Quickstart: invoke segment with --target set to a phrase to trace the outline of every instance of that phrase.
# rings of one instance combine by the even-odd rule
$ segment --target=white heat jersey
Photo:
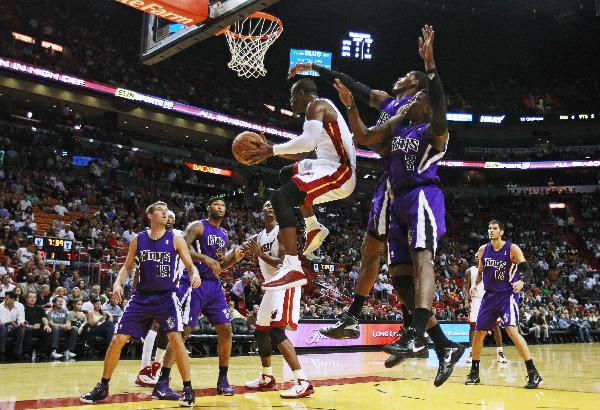
[[[474,266],[473,266],[468,269],[468,270],[471,280],[471,286],[472,288],[475,284],[477,279],[478,273],[478,268]],[[482,280],[477,286],[474,298],[482,298],[485,292],[483,282]]]
[[[185,267],[179,255],[177,255],[176,258],[175,266],[176,276],[177,280],[179,280],[183,274],[183,272],[185,269]],[[175,236],[179,236],[183,237],[184,233],[184,232],[178,229],[173,228],[172,230]]]
[[[257,236],[257,242],[263,252],[273,257],[277,257],[279,252],[279,243],[278,239],[279,227],[277,224],[270,232],[266,233],[266,229],[261,231]],[[258,259],[259,266],[264,278],[265,282],[272,280],[276,275],[278,269],[259,258]]]
[[[338,117],[336,122],[328,123],[324,123],[316,148],[317,160],[323,160],[330,161],[332,165],[347,162],[354,170],[356,166],[356,153],[352,134],[343,116],[334,104],[329,100],[325,99],[333,108],[336,112]]]

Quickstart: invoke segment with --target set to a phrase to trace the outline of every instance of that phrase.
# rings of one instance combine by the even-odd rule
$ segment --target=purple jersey
[[[203,226],[203,233],[202,237],[196,239],[193,245],[196,252],[200,253],[216,260],[218,259],[217,254],[219,250],[224,252],[228,239],[227,231],[221,227],[218,228],[210,224],[205,218],[199,221]],[[200,277],[204,280],[217,280],[212,270],[207,265],[197,261],[193,261],[199,271]],[[187,277],[187,272],[185,274]]]
[[[445,153],[436,151],[425,139],[425,135],[428,125],[427,123],[409,126],[399,126],[394,132],[394,136],[391,142],[391,150],[388,159],[388,165],[391,185],[394,193],[402,192],[420,186],[437,184],[440,180],[437,174],[438,161],[442,158]]]
[[[505,244],[500,250],[495,251],[491,243],[487,244],[482,255],[483,273],[483,278],[484,288],[486,292],[513,292],[512,283],[517,282],[519,278],[518,268],[517,264],[512,263],[510,259],[510,251],[512,243],[507,240]]]
[[[410,101],[414,97],[411,95],[409,96],[405,96],[400,98],[396,98],[392,97],[385,100],[380,104],[380,116],[376,124],[377,126],[386,122],[398,113],[399,109]]]
[[[174,243],[174,234],[172,230],[168,230],[159,239],[154,240],[149,237],[150,231],[144,230],[137,235],[137,247],[136,258],[139,268],[139,283],[135,290],[144,293],[161,293],[171,291],[175,291],[177,288],[178,276],[175,267],[176,260],[178,255]]]

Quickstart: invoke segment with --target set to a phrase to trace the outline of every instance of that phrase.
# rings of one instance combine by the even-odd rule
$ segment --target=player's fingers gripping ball
[[[254,165],[253,157],[249,155],[266,143],[260,135],[253,132],[246,131],[239,134],[234,140],[232,146],[232,153],[235,159],[240,163],[246,165]]]

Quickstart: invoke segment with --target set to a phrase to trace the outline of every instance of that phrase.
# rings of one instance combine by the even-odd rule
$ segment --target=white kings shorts
[[[327,160],[319,159],[311,160],[303,160],[295,163],[293,169],[294,170],[292,180],[297,186],[300,191],[306,193],[305,205],[319,204],[333,201],[343,199],[351,195],[354,190],[356,183],[356,175],[355,171],[349,164],[337,163]]]
[[[264,294],[257,316],[256,328],[261,331],[268,331],[271,327],[284,328],[296,330],[300,316],[300,308],[301,286],[296,287],[284,290],[267,290]]]

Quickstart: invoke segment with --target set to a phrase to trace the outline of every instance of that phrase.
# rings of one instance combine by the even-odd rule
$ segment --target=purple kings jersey
[[[380,116],[377,121],[376,125],[382,124],[386,122],[397,114],[400,108],[409,102],[413,97],[412,95],[408,96],[405,96],[401,98],[396,98],[392,97],[385,100],[380,104]]]
[[[218,260],[217,253],[220,249],[224,254],[228,240],[228,236],[226,231],[223,227],[217,228],[210,224],[206,219],[199,220],[203,225],[203,235],[194,242],[194,248],[197,252],[216,260]],[[202,280],[217,280],[213,271],[205,264],[194,260],[194,263],[198,269]]]
[[[485,292],[513,292],[512,283],[517,282],[519,278],[518,268],[517,264],[513,264],[510,259],[510,251],[512,243],[507,240],[505,244],[500,250],[495,251],[492,244],[488,243],[485,248],[482,256],[483,272],[483,281]]]
[[[388,167],[392,189],[394,193],[414,188],[418,186],[437,184],[440,180],[437,174],[438,161],[442,158],[445,152],[438,152],[424,139],[428,124],[427,123],[415,125],[398,127],[394,132],[394,137],[392,138],[390,154],[388,157]]]
[[[161,293],[176,290],[179,279],[175,267],[176,259],[178,255],[174,243],[174,234],[172,230],[167,230],[163,236],[156,240],[149,238],[150,231],[144,230],[137,235],[137,247],[136,258],[139,268],[139,283],[135,290],[144,293]]]

